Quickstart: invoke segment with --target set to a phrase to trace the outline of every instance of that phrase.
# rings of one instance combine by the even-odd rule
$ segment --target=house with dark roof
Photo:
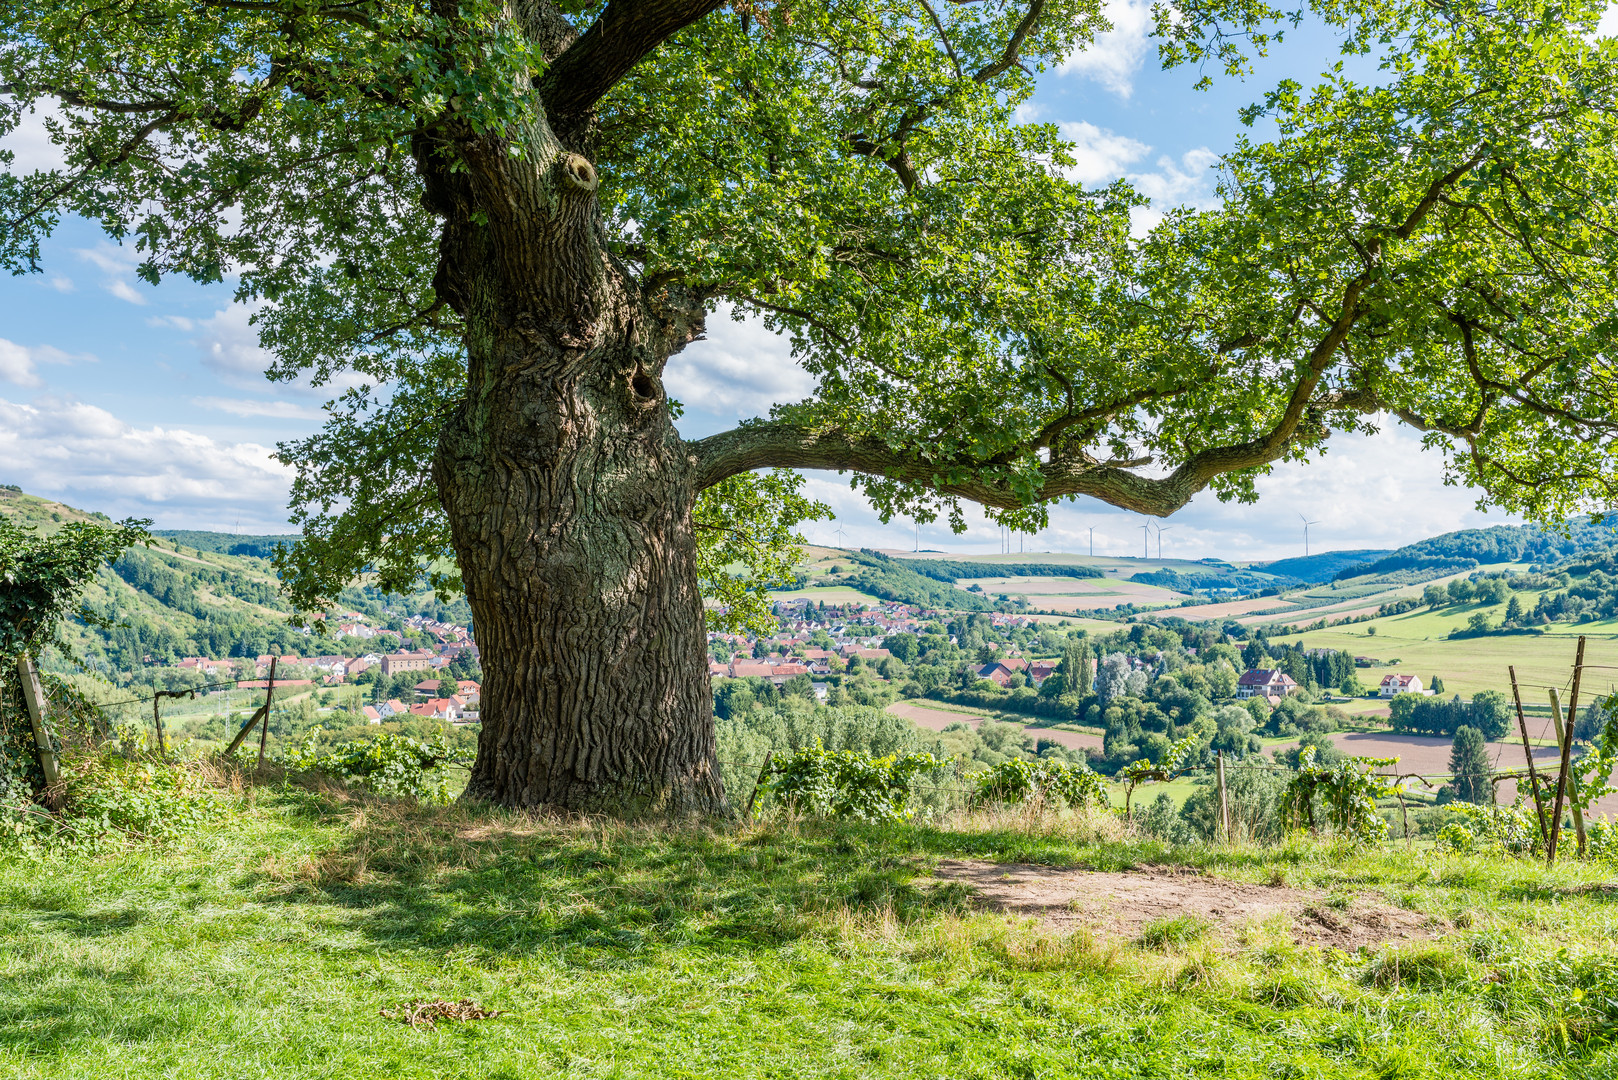
[[[1254,669],[1246,672],[1238,679],[1237,690],[1237,698],[1262,697],[1276,701],[1296,693],[1300,688],[1292,678],[1279,670],[1269,669]]]

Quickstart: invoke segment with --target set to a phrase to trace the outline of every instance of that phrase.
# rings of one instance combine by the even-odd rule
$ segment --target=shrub
[[[817,737],[813,745],[771,762],[767,780],[770,796],[804,814],[872,822],[909,820],[915,813],[912,797],[917,774],[940,770],[947,765],[929,753],[910,753],[877,757],[852,751],[827,751]]]
[[[1316,765],[1314,747],[1305,747],[1300,754],[1298,774],[1291,780],[1280,802],[1280,812],[1295,823],[1315,828],[1315,796],[1320,795],[1328,820],[1335,829],[1362,842],[1375,842],[1386,838],[1389,826],[1377,810],[1376,800],[1391,793],[1391,788],[1385,779],[1372,775],[1372,769],[1394,765],[1398,759],[1348,757],[1330,766]]]
[[[1009,758],[978,775],[976,797],[981,802],[1020,803],[1032,800],[1078,808],[1087,805],[1104,809],[1109,803],[1103,780],[1086,766],[1047,759],[1036,761]]]
[[[111,754],[91,756],[63,769],[64,797],[61,811],[54,815],[20,803],[7,804],[0,819],[0,834],[26,850],[65,845],[82,845],[98,848],[130,840],[149,841],[171,840],[187,834],[218,816],[223,805],[194,765],[147,760]]]
[[[382,795],[413,798],[425,803],[443,805],[450,801],[449,780],[442,772],[443,765],[456,763],[446,740],[441,734],[427,739],[419,739],[397,734],[385,733],[373,739],[353,740],[337,744],[323,754],[315,747],[322,730],[317,727],[287,755],[286,765],[298,771],[319,773]]]

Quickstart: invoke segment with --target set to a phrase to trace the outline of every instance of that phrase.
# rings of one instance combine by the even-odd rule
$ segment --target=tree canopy
[[[1130,231],[1139,196],[1123,183],[1092,191],[1070,179],[1071,152],[1054,125],[1018,121],[1039,72],[1092,42],[1105,23],[1096,0],[816,0],[810,3],[696,0],[124,0],[16,0],[0,12],[0,134],[42,108],[64,167],[0,177],[0,266],[27,273],[61,214],[84,214],[139,250],[144,278],[232,279],[274,357],[271,377],[334,387],[325,430],[279,450],[298,469],[292,497],[305,537],[281,564],[296,601],[318,607],[363,568],[400,587],[430,564],[446,589],[458,583],[430,465],[446,416],[469,394],[467,298],[444,268],[445,185],[467,184],[479,200],[469,225],[498,229],[506,198],[548,198],[540,188],[482,189],[498,160],[556,164],[568,186],[597,193],[604,258],[636,284],[678,348],[721,301],[787,334],[816,391],[732,431],[689,443],[709,583],[742,610],[787,563],[792,523],[817,510],[799,491],[796,468],[848,469],[882,513],[960,519],[963,498],[1010,524],[1037,527],[1050,500],[1085,494],[1149,514],[1168,514],[1205,488],[1242,500],[1273,461],[1307,458],[1332,434],[1402,418],[1448,452],[1452,475],[1506,509],[1548,519],[1616,498],[1613,261],[1618,222],[1618,42],[1593,36],[1603,5],[1586,0],[1312,0],[1309,14],[1340,29],[1345,54],[1375,57],[1377,76],[1356,82],[1337,64],[1314,87],[1282,82],[1242,115],[1253,131],[1220,159],[1215,210],[1172,210],[1143,238]],[[1288,15],[1258,0],[1180,0],[1157,9],[1163,59],[1241,67]],[[740,583],[719,570],[740,560],[757,571]]]

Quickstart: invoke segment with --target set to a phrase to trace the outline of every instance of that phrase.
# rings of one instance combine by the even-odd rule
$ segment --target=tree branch
[[[720,7],[723,0],[612,0],[595,23],[548,67],[536,86],[553,126],[567,125],[588,112],[611,88],[666,39]]]

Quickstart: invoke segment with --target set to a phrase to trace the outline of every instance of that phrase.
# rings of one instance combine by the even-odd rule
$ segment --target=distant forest
[[[1408,545],[1379,560],[1347,567],[1335,576],[1339,580],[1371,574],[1380,574],[1403,570],[1467,570],[1482,564],[1514,561],[1547,564],[1555,563],[1580,552],[1603,548],[1618,542],[1618,530],[1609,524],[1594,525],[1589,519],[1573,519],[1558,527],[1504,526],[1455,531]]]
[[[1106,575],[1100,569],[1086,566],[1046,563],[992,563],[945,560],[892,559],[901,566],[935,580],[952,584],[958,581],[995,577],[1046,577],[1101,578]]]
[[[238,535],[213,532],[181,530],[153,530],[152,535],[195,550],[244,557],[270,559],[281,546],[289,547],[299,539],[298,534],[284,535]]]

